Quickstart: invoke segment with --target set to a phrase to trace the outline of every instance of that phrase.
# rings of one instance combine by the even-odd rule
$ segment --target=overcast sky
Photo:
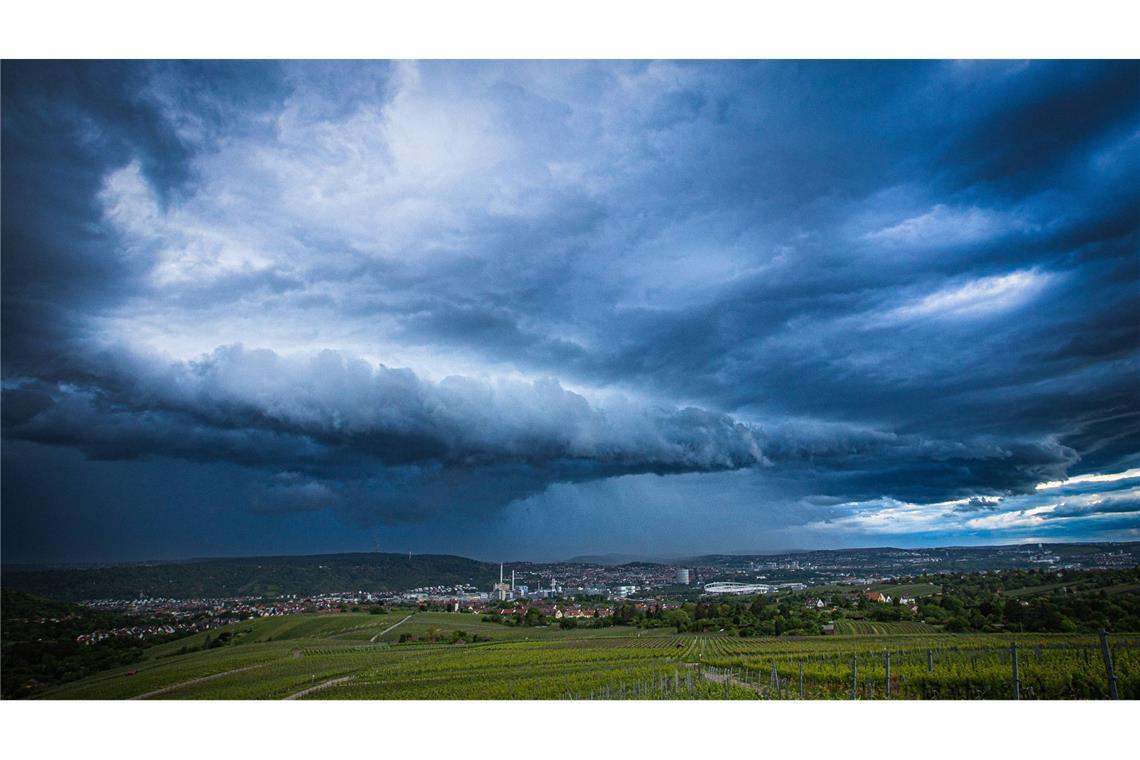
[[[2,70],[2,549],[4,562],[61,562],[376,549],[537,560],[606,552],[657,554],[828,547],[1140,539],[1140,66],[1138,62],[717,62],[4,63]]]

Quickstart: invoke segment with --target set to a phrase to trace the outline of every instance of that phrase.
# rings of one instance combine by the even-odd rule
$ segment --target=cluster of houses
[[[614,608],[603,605],[582,605],[569,602],[565,603],[533,603],[516,606],[502,606],[487,608],[486,612],[505,616],[522,615],[533,609],[547,618],[552,620],[610,618],[614,616]],[[647,614],[658,610],[662,611],[679,608],[682,604],[675,602],[651,601],[634,601],[630,603],[635,610]]]
[[[159,635],[172,634],[181,629],[181,626],[171,625],[134,626],[103,630],[97,630],[86,634],[82,634],[76,637],[77,643],[88,645],[112,638],[131,638],[144,639]]]
[[[295,595],[274,600],[267,600],[254,597],[173,599],[169,598],[108,599],[87,600],[80,603],[90,609],[144,616],[162,616],[177,620],[197,619],[203,616],[221,616],[238,619],[293,614],[342,603],[345,598],[341,595],[317,596],[299,599]]]
[[[113,638],[134,638],[143,639],[177,633],[187,634],[195,633],[260,617],[271,617],[310,612],[340,612],[344,604],[374,600],[375,596],[361,592],[357,594],[330,594],[299,598],[295,595],[275,600],[264,600],[250,597],[187,599],[155,598],[86,600],[80,604],[91,609],[134,615],[168,619],[170,623],[96,630],[76,637],[78,643],[88,645]]]
[[[869,601],[889,604],[894,602],[891,596],[880,592],[868,591],[863,596]],[[898,599],[898,604],[909,608],[913,611],[917,611],[917,601],[915,597],[909,596],[900,596]]]
[[[529,610],[534,609],[547,618],[556,620],[567,619],[581,619],[608,618],[613,616],[613,609],[602,606],[582,606],[573,604],[562,606],[554,604],[533,604],[528,606],[512,607],[503,607],[492,610],[493,613],[506,616],[515,615],[525,615]]]
[[[881,592],[868,590],[861,593],[853,595],[856,599],[860,596],[867,601],[886,604],[890,604],[894,602],[893,596]],[[822,598],[812,597],[805,601],[805,606],[810,609],[822,609],[832,606]],[[900,596],[898,599],[898,604],[907,607],[913,611],[917,611],[917,599],[912,596]]]

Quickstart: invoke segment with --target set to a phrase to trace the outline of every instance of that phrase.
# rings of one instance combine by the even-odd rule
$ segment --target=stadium
[[[766,594],[774,590],[772,586],[765,584],[756,584],[733,582],[715,582],[704,585],[704,592],[708,594]]]

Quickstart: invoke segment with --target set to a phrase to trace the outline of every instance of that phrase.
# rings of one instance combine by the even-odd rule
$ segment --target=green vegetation
[[[412,613],[396,610],[381,628],[371,615],[303,615],[255,620],[210,632],[212,642],[229,633],[220,646],[209,648],[205,635],[150,648],[140,662],[45,691],[43,698],[276,699],[298,696],[307,699],[375,698],[380,699],[600,699],[799,698],[799,667],[803,665],[805,698],[850,698],[852,654],[858,658],[858,698],[882,698],[886,682],[885,653],[891,652],[892,699],[1010,698],[1009,643],[1018,642],[1023,698],[1105,698],[1107,688],[1096,635],[907,633],[892,627],[890,635],[743,638],[719,633],[678,634],[667,628],[572,629],[502,626],[466,613],[417,613],[371,641],[380,632]],[[1123,699],[1140,697],[1140,635],[1112,636],[1120,692]],[[778,683],[770,675],[775,664]]]
[[[762,596],[742,598],[736,597],[685,603],[673,609],[659,604],[642,609],[629,602],[616,605],[611,624],[647,628],[672,628],[678,633],[693,632],[723,633],[736,636],[816,635],[821,632],[822,625],[830,620],[830,611],[807,607],[802,596],[793,595],[780,597]]]
[[[783,696],[797,696],[799,669],[803,667],[806,698],[851,698],[853,657],[855,661],[856,698],[885,698],[888,652],[890,656],[891,699],[1012,699],[1012,643],[1018,643],[1019,696],[1024,699],[1107,699],[1108,684],[1096,635],[1041,635],[1025,636],[972,634],[916,636],[903,635],[831,639],[811,643],[789,642],[763,650],[730,648],[706,659],[707,664],[734,672],[739,680],[768,682],[774,666],[778,677],[793,682],[784,686]],[[1113,639],[1113,654],[1120,698],[1140,698],[1140,636],[1124,635]]]
[[[897,594],[892,602],[871,601],[862,589],[849,587],[824,597],[817,588],[798,593],[682,602],[616,603],[612,616],[561,621],[534,608],[511,615],[436,612],[421,607],[257,618],[168,641],[125,638],[80,645],[75,637],[96,628],[140,624],[140,620],[4,592],[4,696],[63,698],[518,698],[798,698],[801,666],[806,698],[851,698],[851,657],[858,658],[856,697],[881,698],[886,689],[886,657],[890,653],[892,698],[1008,698],[1012,692],[1010,644],[1018,644],[1022,696],[1026,698],[1104,698],[1107,686],[1096,630],[1110,630],[1120,695],[1140,698],[1140,570],[955,574],[905,579],[879,588]],[[918,603],[903,606],[898,600],[913,593]]]
[[[1049,632],[1062,633],[1140,630],[1140,567],[1120,570],[1052,570],[1042,571],[1010,570],[993,573],[956,573],[906,579],[894,583],[873,585],[867,589],[891,596],[891,604],[868,600],[862,588],[850,586],[815,587],[805,592],[809,600],[814,595],[826,601],[822,613],[835,624],[837,633],[853,634],[944,630],[948,632]],[[797,595],[779,600],[783,610],[805,595]],[[901,598],[914,598],[917,604],[900,605]]]
[[[1140,624],[1140,567],[1117,571],[1008,571],[990,574],[960,574],[943,577],[943,594],[918,600],[918,616],[928,623],[940,625],[948,632],[972,631],[1089,632],[1102,628],[1121,631],[1139,631]]]
[[[877,584],[870,587],[870,591],[877,591],[897,598],[902,597],[918,598],[935,595],[941,593],[941,585],[933,583],[924,582],[922,583],[886,584]]]
[[[76,605],[51,601],[4,589],[2,596],[2,626],[0,656],[2,664],[2,693],[4,698],[14,698],[28,695],[46,686],[79,679],[106,669],[139,661],[142,657],[147,644],[137,638],[115,637],[90,645],[78,643],[76,637],[94,630],[146,625],[156,621],[90,610]]]
[[[817,587],[800,593],[740,598],[731,597],[685,603],[675,610],[655,605],[641,611],[629,602],[616,607],[613,623],[643,627],[671,627],[678,633],[692,632],[723,633],[745,637],[821,634],[825,625],[834,624],[838,634],[926,633],[944,630],[951,632],[1094,632],[1102,627],[1111,631],[1140,631],[1140,568],[1123,570],[1069,571],[1007,571],[985,574],[947,574],[931,578],[921,577],[869,587],[892,598],[890,603],[870,600],[862,588],[850,586]],[[902,598],[916,599],[916,604],[901,605]]]
[[[939,632],[937,628],[920,622],[878,622],[862,620],[841,619],[835,622],[836,633],[842,635],[875,635],[933,633]]]

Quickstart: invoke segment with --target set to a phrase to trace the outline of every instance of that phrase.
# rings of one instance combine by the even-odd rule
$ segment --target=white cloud
[[[928,318],[951,319],[960,319],[986,316],[1010,310],[1027,302],[1040,293],[1050,282],[1053,275],[1035,270],[1021,270],[1007,274],[977,278],[947,286],[896,308],[887,315],[889,320],[896,321]]]
[[[214,226],[191,210],[176,205],[163,209],[136,161],[107,176],[100,196],[106,217],[126,239],[125,253],[133,258],[149,260],[151,281],[158,287],[216,280],[223,277],[266,270],[273,265],[272,257],[260,249],[247,229]]]
[[[996,513],[968,519],[962,526],[970,530],[999,530],[1017,528],[1031,528],[1039,526],[1045,519],[1043,515],[1053,509],[1055,505],[1043,505],[1027,509]]]
[[[1116,473],[1092,473],[1075,476],[1062,480],[1044,482],[1036,485],[1036,491],[1055,489],[1088,483],[1108,483],[1131,479],[1140,478],[1140,468],[1134,468]]]
[[[886,534],[906,534],[941,528],[948,516],[953,513],[953,506],[960,502],[946,502],[934,504],[917,504],[889,498],[884,498],[872,501],[836,505],[836,510],[851,510],[851,514],[808,524],[805,528],[809,530]]]
[[[863,236],[868,241],[894,246],[916,247],[955,246],[973,244],[1011,233],[1022,233],[1036,230],[1037,226],[1014,214],[983,209],[975,207],[957,208],[937,203],[927,212],[867,233]]]

